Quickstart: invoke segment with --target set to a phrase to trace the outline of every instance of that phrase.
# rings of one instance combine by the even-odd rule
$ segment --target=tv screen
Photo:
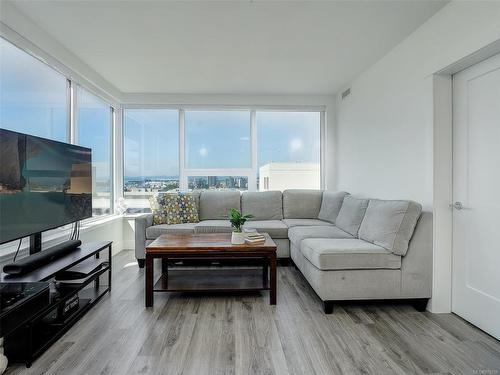
[[[10,131],[0,129],[0,244],[14,240],[84,219],[92,216],[92,180],[91,149]]]

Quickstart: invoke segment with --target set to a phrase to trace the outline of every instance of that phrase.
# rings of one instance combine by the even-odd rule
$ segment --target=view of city
[[[127,212],[132,213],[149,212],[149,198],[157,193],[179,191],[179,176],[148,176],[146,177],[125,177],[124,182],[124,197],[126,198]],[[248,178],[240,176],[190,176],[188,179],[188,190],[200,190],[204,189],[221,190],[223,189],[248,190]]]
[[[124,179],[124,193],[137,192],[149,193],[162,192],[177,191],[179,188],[179,176],[158,176],[136,177],[127,177],[127,175]]]
[[[255,189],[260,191],[275,190],[282,191],[289,188],[318,189],[320,185],[320,163],[276,163],[272,162],[259,167]],[[147,177],[124,177],[124,196],[126,200],[127,212],[132,213],[150,212],[149,198],[158,193],[175,192],[180,190],[179,176],[151,176]],[[249,190],[247,176],[187,176],[187,190]]]

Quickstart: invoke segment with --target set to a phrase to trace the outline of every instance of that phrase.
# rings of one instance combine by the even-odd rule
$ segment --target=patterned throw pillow
[[[150,203],[153,216],[153,225],[166,224],[196,223],[199,222],[198,211],[195,198],[192,194],[186,193],[165,193],[150,197]]]

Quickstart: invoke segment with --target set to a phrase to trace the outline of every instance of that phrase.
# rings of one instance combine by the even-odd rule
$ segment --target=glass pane
[[[186,111],[185,116],[185,138],[186,168],[201,169],[211,168],[216,169],[239,168],[251,168],[250,125],[250,111]]]
[[[244,176],[188,176],[188,190],[201,190],[205,189],[220,190],[248,190],[248,177]]]
[[[179,190],[179,114],[177,110],[155,109],[125,109],[124,114],[124,196],[126,200],[127,212],[131,213],[138,212],[150,212],[149,197],[156,192],[175,191]]]
[[[67,127],[69,119],[68,90],[68,82],[66,78],[50,67],[0,37],[0,127],[10,130],[65,142],[67,138]]]
[[[76,95],[77,127],[77,142],[78,144],[92,149],[92,162],[93,204],[93,215],[96,216],[107,214],[111,214],[112,200],[112,173],[111,134],[112,116],[111,107],[99,98],[78,86]]]
[[[259,190],[284,190],[290,188],[320,189],[320,112],[256,112],[257,140],[258,186]]]

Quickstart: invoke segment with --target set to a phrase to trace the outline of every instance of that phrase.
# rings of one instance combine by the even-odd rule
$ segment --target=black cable
[[[71,238],[69,239],[74,240],[78,239],[77,238],[78,227],[78,223],[76,220],[73,224]]]
[[[20,250],[20,249],[22,242],[22,237],[19,241],[19,243],[13,259],[13,262],[15,262],[17,257]]]

